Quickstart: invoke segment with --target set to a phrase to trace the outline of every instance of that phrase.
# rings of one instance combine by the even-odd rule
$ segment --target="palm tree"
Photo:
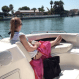
[[[42,12],[44,12],[44,6],[42,4],[41,10],[42,8]]]
[[[35,12],[36,8],[34,8],[34,14],[35,16]]]
[[[31,10],[34,10],[34,14],[35,16],[35,12],[36,8],[32,8]]]
[[[60,0],[59,3],[60,15],[64,10],[63,4],[64,6],[64,4],[62,0]]]
[[[14,12],[13,11],[13,5],[11,3],[9,6],[12,16]]]
[[[46,7],[48,11],[50,11],[48,7]]]
[[[40,8],[38,8],[39,12],[39,16],[40,14]]]
[[[51,9],[51,15],[52,13],[52,7],[53,1],[52,0],[50,1]]]

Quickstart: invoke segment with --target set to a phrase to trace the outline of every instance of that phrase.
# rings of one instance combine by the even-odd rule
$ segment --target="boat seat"
[[[54,53],[65,53],[69,51],[73,46],[71,43],[60,43],[60,44],[55,46],[51,48],[51,54]]]
[[[72,44],[68,43],[60,43],[60,44],[55,46],[51,48],[51,54],[56,53],[64,53],[70,50],[73,46]],[[31,60],[31,57],[27,51],[24,47],[21,42],[16,42],[16,44],[21,50],[25,55],[30,63]]]
[[[11,51],[12,56],[12,60],[10,64],[7,65],[9,66],[4,66],[6,67],[2,68],[4,72],[5,73],[7,72],[8,74],[9,75],[5,74],[4,76],[4,78],[1,78],[0,76],[0,79],[31,79],[35,79],[35,77],[33,69],[28,61],[28,60],[23,53],[25,52],[22,52],[22,49],[21,51],[19,47],[22,47],[20,46],[18,47],[15,43],[13,46],[12,44],[12,47],[8,49],[7,49],[10,53]],[[9,55],[8,59],[7,59],[9,62],[10,60],[9,61],[10,57]],[[20,42],[19,44],[21,44]],[[6,60],[6,57],[5,59]],[[0,69],[1,69],[1,68],[0,67]],[[15,70],[16,70],[16,71],[15,72]],[[3,73],[3,72],[2,71],[2,73]],[[30,76],[29,77],[29,75],[30,75]]]
[[[16,44],[24,54],[30,63],[31,60],[31,57],[29,53],[24,47],[21,42],[16,42]]]
[[[1,39],[0,42],[9,43],[10,43],[10,38],[8,36],[7,38]]]
[[[79,79],[79,70],[77,69],[73,69],[75,70],[66,70],[62,71],[59,78],[57,79]]]
[[[70,51],[70,53],[75,54],[79,54],[79,48],[77,47],[73,47]]]

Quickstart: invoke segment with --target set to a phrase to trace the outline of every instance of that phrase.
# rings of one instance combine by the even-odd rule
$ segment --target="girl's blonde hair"
[[[14,30],[15,32],[17,28],[21,25],[21,21],[20,18],[16,17],[15,17],[11,19],[10,24],[11,37],[10,38],[12,39],[14,35]]]

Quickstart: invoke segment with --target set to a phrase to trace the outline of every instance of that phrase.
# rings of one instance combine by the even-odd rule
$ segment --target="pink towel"
[[[38,49],[38,51],[42,53],[42,57],[41,58],[36,60],[32,60],[30,63],[32,67],[34,70],[35,75],[35,79],[42,79],[44,73],[43,72],[43,61],[46,57],[47,58],[51,57],[50,53],[51,51],[51,45],[49,41],[39,41],[41,44]]]
[[[51,51],[51,45],[49,41],[38,41],[42,44],[38,47],[38,51],[42,53],[42,59],[51,57],[51,53],[50,55]]]
[[[30,63],[32,67],[34,70],[35,75],[35,79],[42,79],[43,75],[43,63],[41,58],[37,60],[32,60]]]

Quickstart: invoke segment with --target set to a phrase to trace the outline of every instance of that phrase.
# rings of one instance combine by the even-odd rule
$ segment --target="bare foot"
[[[55,40],[56,44],[55,45],[59,44],[60,43],[62,39],[61,35],[59,35]]]

